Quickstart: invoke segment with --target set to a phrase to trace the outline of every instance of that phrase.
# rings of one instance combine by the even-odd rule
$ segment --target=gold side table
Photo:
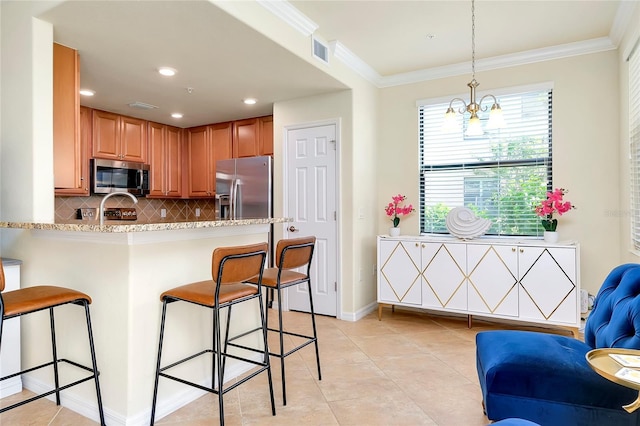
[[[601,376],[613,382],[629,388],[639,390],[639,397],[633,402],[623,407],[629,414],[640,408],[640,383],[638,383],[620,378],[614,375],[623,367],[608,355],[613,354],[624,354],[640,356],[640,350],[616,348],[602,348],[589,351],[586,355],[586,359],[590,367]]]

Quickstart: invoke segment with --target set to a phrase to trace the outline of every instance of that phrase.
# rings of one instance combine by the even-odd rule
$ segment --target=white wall
[[[213,1],[221,8],[310,63],[316,66],[351,88],[349,98],[343,94],[314,97],[278,103],[274,108],[275,159],[280,155],[284,127],[302,122],[310,122],[339,117],[342,127],[340,154],[340,209],[338,213],[340,224],[339,242],[341,259],[340,282],[342,293],[341,305],[344,319],[357,319],[373,308],[376,298],[375,278],[373,274],[375,259],[375,242],[377,213],[382,208],[377,203],[377,171],[375,167],[378,143],[378,89],[334,58],[330,58],[330,66],[326,66],[311,56],[311,40],[282,22],[255,2],[241,2]],[[282,176],[275,175],[275,185],[282,185]],[[276,200],[276,209],[282,204]],[[276,161],[276,171],[281,167]],[[360,212],[364,214],[363,218],[358,217]]]
[[[0,61],[2,68],[0,87],[3,96],[0,100],[0,109],[4,125],[0,128],[1,152],[0,175],[0,189],[2,196],[1,213],[4,220],[53,222],[54,214],[53,174],[52,59],[53,29],[51,25],[33,17],[60,2],[1,2],[2,11],[0,29]]]
[[[620,204],[619,165],[619,84],[617,51],[599,53],[479,73],[476,77],[483,91],[548,82],[553,82],[553,172],[554,186],[569,189],[568,199],[579,208],[560,218],[558,230],[562,239],[578,240],[581,245],[581,282],[583,287],[595,294],[607,273],[620,262],[620,221],[626,220],[614,214]],[[404,193],[414,205],[419,203],[418,146],[417,108],[414,103],[419,99],[447,97],[463,93],[470,76],[459,76],[411,85],[383,89],[381,96],[379,161],[378,166],[379,205],[393,194]],[[419,234],[419,216],[415,214],[402,221],[403,233]],[[386,233],[388,222],[381,212],[378,232]]]
[[[629,76],[627,59],[635,45],[636,53],[640,47],[635,43],[640,43],[640,6],[636,6],[634,14],[631,19],[632,24],[630,29],[625,36],[620,46],[618,53],[620,92],[619,100],[620,120],[619,156],[620,170],[619,176],[620,202],[617,214],[621,219],[619,223],[621,239],[621,263],[628,262],[639,263],[639,252],[633,250],[633,245],[631,239],[630,181],[629,125]]]

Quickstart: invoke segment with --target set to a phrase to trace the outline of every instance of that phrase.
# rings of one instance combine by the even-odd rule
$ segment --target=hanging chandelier
[[[477,112],[487,112],[488,106],[482,106],[483,101],[488,98],[492,99],[493,103],[490,110],[489,120],[487,124],[487,129],[495,129],[504,128],[505,124],[501,108],[497,101],[496,97],[490,94],[485,95],[476,103],[476,89],[479,85],[475,78],[475,0],[472,0],[472,6],[471,10],[472,20],[472,79],[467,85],[470,89],[470,100],[468,104],[462,98],[455,98],[451,100],[445,115],[445,128],[455,128],[456,124],[456,113],[463,115],[468,112],[470,116],[465,134],[467,136],[481,136],[484,132]],[[463,105],[456,111],[453,107],[454,102],[460,101]]]

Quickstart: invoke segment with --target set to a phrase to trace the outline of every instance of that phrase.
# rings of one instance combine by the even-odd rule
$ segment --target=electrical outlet
[[[166,209],[162,208],[160,212],[161,218],[166,218]]]
[[[195,215],[196,217],[200,217],[201,212],[200,208],[196,208],[195,211]]]

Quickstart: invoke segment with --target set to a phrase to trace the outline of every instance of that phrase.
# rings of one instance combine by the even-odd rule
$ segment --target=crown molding
[[[607,36],[590,40],[537,49],[489,58],[476,60],[476,72],[493,70],[558,59],[612,50],[617,48]],[[471,67],[471,62],[467,62],[403,73],[387,76],[380,76],[370,66],[368,72],[362,70],[364,62],[358,58],[356,64],[344,63],[363,76],[368,75],[368,79],[379,88],[398,86],[433,80],[470,73]],[[343,61],[350,59],[346,56],[337,58]],[[350,56],[357,58],[354,54]]]
[[[637,7],[638,3],[637,1],[621,1],[615,16],[609,35],[609,37],[616,46],[619,46],[630,23],[631,18],[633,15],[635,7]]]
[[[374,69],[352,52],[343,44],[337,40],[330,42],[331,49],[335,58],[339,60],[364,78],[377,86],[377,82],[382,78]]]
[[[289,25],[301,33],[305,36],[310,36],[316,31],[319,26],[287,1],[261,0],[255,0],[262,6]]]
[[[618,9],[609,37],[605,37],[531,50],[484,59],[476,60],[476,71],[487,71],[564,58],[618,49],[617,48],[629,22],[629,17],[636,6],[634,1],[622,1]],[[385,76],[381,75],[338,40],[334,40],[329,43],[334,56],[346,66],[379,88],[398,86],[439,79],[469,73],[471,69],[471,62],[460,63]],[[311,36],[318,26],[287,1],[257,0],[259,4],[266,8],[288,24],[306,36]]]

